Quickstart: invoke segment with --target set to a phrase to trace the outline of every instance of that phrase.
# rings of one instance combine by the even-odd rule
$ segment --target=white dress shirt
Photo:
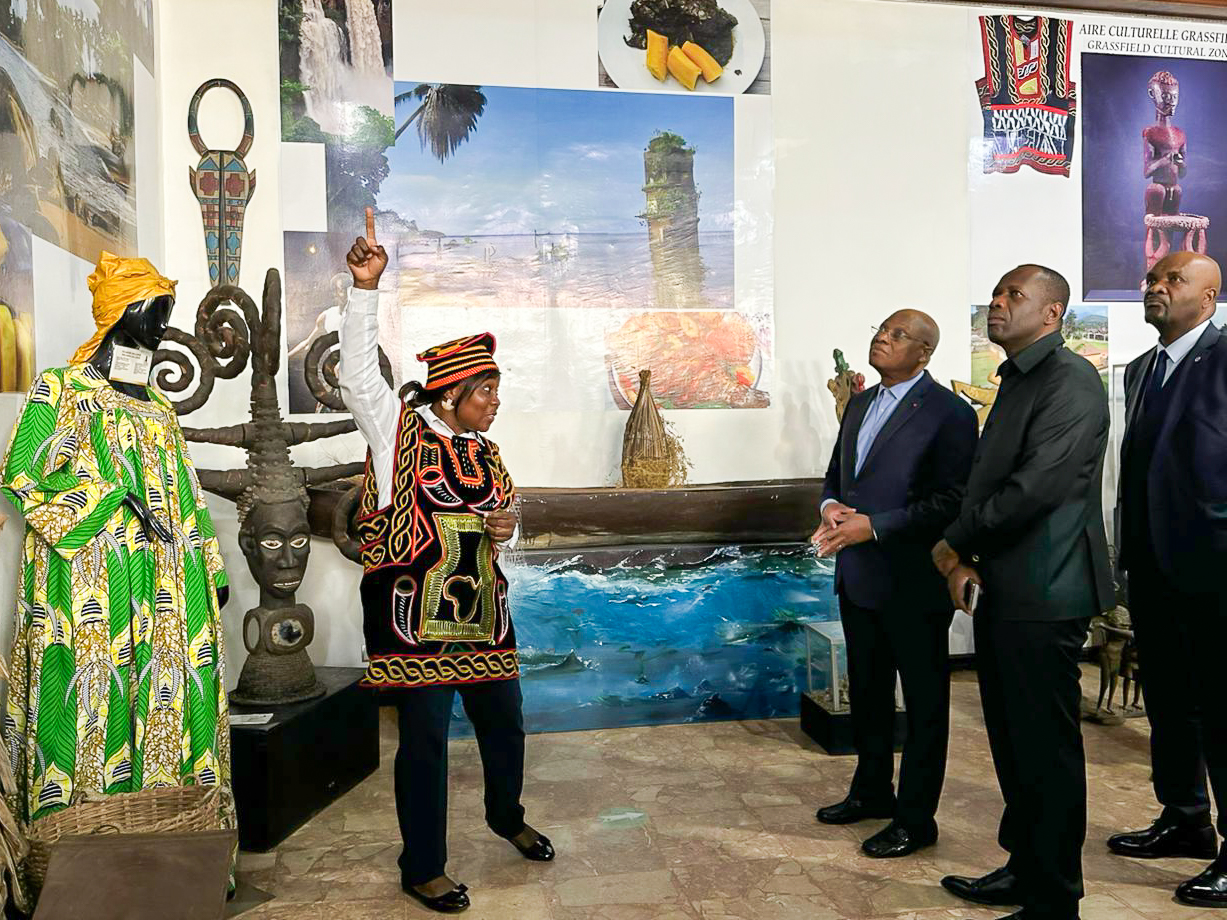
[[[1152,362],[1160,350],[1166,352],[1169,362],[1163,382],[1165,385],[1175,371],[1177,366],[1188,354],[1193,348],[1211,321],[1207,319],[1168,345],[1157,344]]]
[[[379,508],[387,507],[392,501],[392,479],[398,429],[402,403],[380,374],[378,356],[378,313],[379,291],[351,287],[347,307],[340,323],[338,377],[342,397],[371,451],[370,471],[376,478]],[[457,436],[456,432],[433,411],[428,404],[414,409],[428,426],[440,436],[449,439]],[[519,524],[509,540],[498,545],[506,550],[518,541]],[[461,432],[460,437],[481,439],[477,432]]]

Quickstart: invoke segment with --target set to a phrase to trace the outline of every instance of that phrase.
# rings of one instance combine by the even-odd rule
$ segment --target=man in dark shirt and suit
[[[852,721],[859,762],[846,800],[818,810],[818,820],[843,825],[867,818],[892,818],[891,824],[862,844],[870,857],[902,857],[937,840],[936,812],[944,779],[949,726],[948,632],[953,612],[944,582],[929,561],[929,549],[958,512],[977,437],[977,419],[970,406],[934,381],[925,368],[938,344],[939,330],[930,317],[913,309],[894,313],[873,333],[868,362],[881,376],[881,383],[853,396],[846,408],[825,481],[821,526],[813,538],[823,555],[836,554],[836,584],[847,645]],[[896,800],[892,783],[896,672],[901,676],[908,728]]]
[[[1128,577],[1129,604],[1143,673],[1147,715],[1151,724],[1151,756],[1155,794],[1164,811],[1150,829],[1111,836],[1107,846],[1120,855],[1148,858],[1181,856],[1209,859],[1218,851],[1206,785],[1207,767],[1218,810],[1218,832],[1227,836],[1227,709],[1221,701],[1221,669],[1227,639],[1227,433],[1227,339],[1211,321],[1221,286],[1220,266],[1205,255],[1181,251],[1163,259],[1148,273],[1144,302],[1145,319],[1159,331],[1159,344],[1130,363],[1125,374],[1126,416],[1118,506],[1118,562]],[[1225,845],[1209,869],[1175,889],[1179,901],[1198,906],[1227,907],[1227,849]]]
[[[1101,378],[1088,361],[1064,348],[1060,331],[1070,292],[1064,277],[1042,266],[1023,265],[1004,276],[994,291],[987,319],[989,339],[1003,347],[1008,357],[999,370],[1002,382],[978,446],[961,512],[932,551],[934,562],[947,577],[952,602],[973,615],[980,693],[990,748],[1005,804],[997,840],[1010,855],[1007,865],[981,878],[945,877],[941,884],[966,900],[993,905],[1021,905],[1013,920],[1076,920],[1082,893],[1081,851],[1086,829],[1085,759],[1080,728],[1080,660],[1090,618],[1115,606],[1100,493],[1109,422],[1108,406]],[[984,591],[977,607],[968,600],[972,583]]]

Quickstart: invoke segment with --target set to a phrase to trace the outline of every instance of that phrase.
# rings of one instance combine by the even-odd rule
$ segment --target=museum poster
[[[569,88],[447,82],[393,61],[393,28],[402,4],[350,0],[343,22],[318,0],[282,0],[283,142],[322,144],[326,172],[318,187],[302,190],[323,200],[324,226],[285,228],[289,400],[293,413],[324,411],[303,384],[304,361],[328,354],[311,346],[338,328],[349,284],[343,261],[366,205],[376,209],[378,236],[391,255],[380,307],[381,343],[398,383],[419,372],[414,356],[427,344],[475,327],[493,331],[505,358],[503,392],[525,411],[629,409],[638,394],[640,370],[651,369],[653,394],[663,409],[762,408],[771,405],[773,326],[771,215],[774,172],[770,114],[769,1],[725,1],[722,16],[667,38],[674,57],[660,72],[645,39],[657,19],[632,17],[629,2],[598,2],[583,40],[592,50],[595,65]]]

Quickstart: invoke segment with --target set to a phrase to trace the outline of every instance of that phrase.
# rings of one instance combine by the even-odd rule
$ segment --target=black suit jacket
[[[826,477],[822,501],[836,499],[869,516],[878,540],[844,548],[836,556],[836,586],[856,605],[876,610],[898,606],[927,611],[949,611],[951,606],[944,581],[936,571],[930,559],[931,548],[958,512],[977,437],[977,419],[969,404],[938,384],[926,370],[877,434],[859,475],[855,475],[856,445],[862,423],[881,386],[876,385],[852,397],[846,408]]]
[[[976,615],[1021,620],[1057,620],[1087,618],[1113,607],[1113,588],[1102,509],[1101,485],[1109,422],[1108,404],[1101,378],[1088,361],[1066,349],[1059,333],[1049,334],[1002,364],[1002,382],[977,448],[962,510],[944,536],[964,561],[977,569],[984,583],[984,596]]]
[[[1161,424],[1147,476],[1147,509],[1154,560],[1164,574],[1190,591],[1222,591],[1224,573],[1220,568],[1227,560],[1227,338],[1211,322],[1164,386],[1174,388]],[[1155,353],[1152,349],[1130,363],[1125,372],[1126,425],[1122,447],[1122,465],[1129,462],[1143,386]],[[1118,549],[1118,562],[1128,572],[1134,553],[1147,549],[1129,546],[1122,536]],[[1118,489],[1118,522],[1124,518],[1124,489]]]

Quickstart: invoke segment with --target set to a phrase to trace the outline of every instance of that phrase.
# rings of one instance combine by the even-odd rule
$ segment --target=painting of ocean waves
[[[524,555],[505,566],[520,653],[526,724],[530,732],[579,730],[631,725],[795,716],[806,679],[804,622],[837,619],[831,561],[818,559],[807,545],[762,547],[718,547],[682,553],[667,548],[627,550],[620,560],[609,550]],[[472,730],[460,717],[453,727],[461,735]]]

